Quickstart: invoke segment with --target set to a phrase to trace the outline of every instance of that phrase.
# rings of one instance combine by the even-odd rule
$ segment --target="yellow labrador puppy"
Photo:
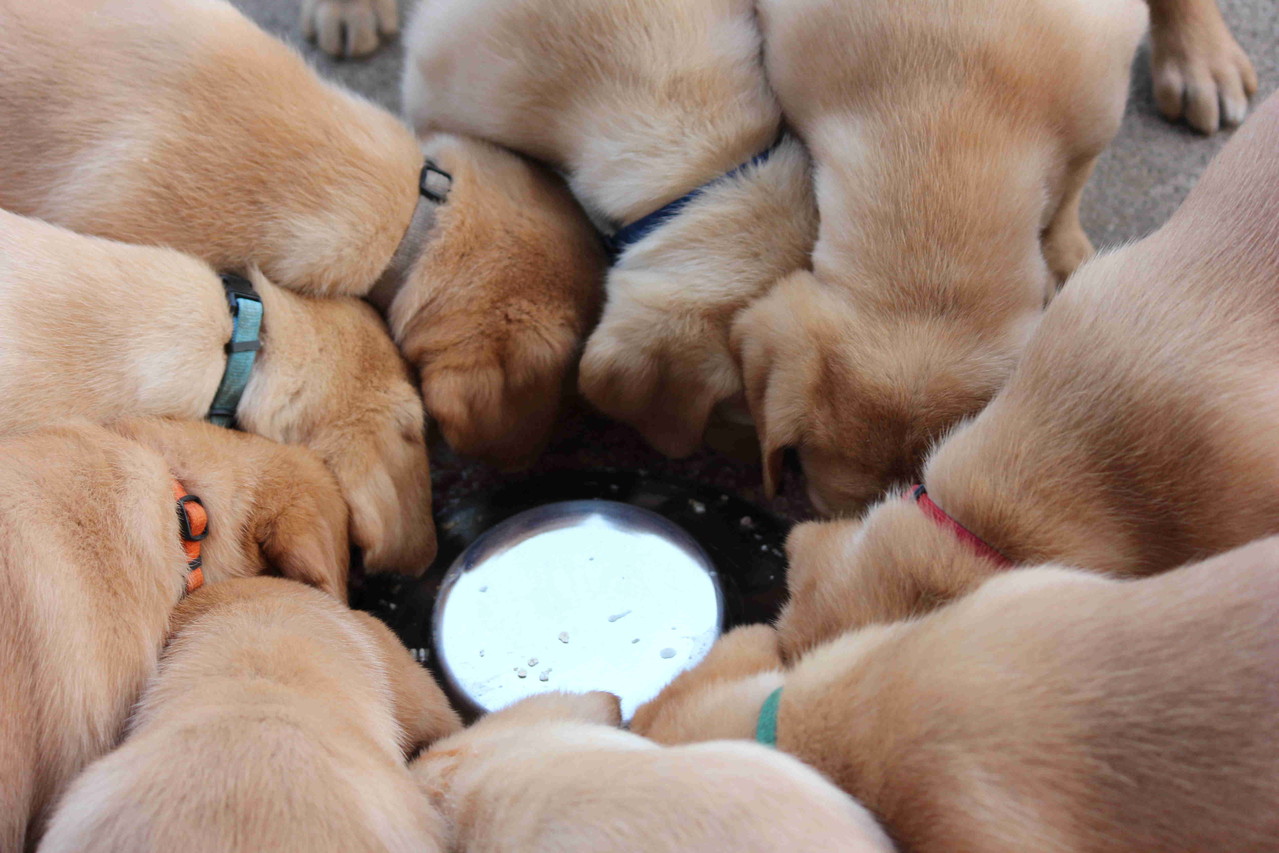
[[[193,594],[177,606],[170,623],[171,640],[144,692],[122,746],[90,766],[62,797],[39,849],[45,851],[234,853],[251,851],[443,853],[442,823],[406,768],[405,756],[462,726],[429,674],[379,621],[290,580],[254,578],[217,585]]]
[[[864,520],[798,528],[791,536],[790,603],[781,622],[788,656],[851,628],[910,617],[972,588],[1010,563],[1056,562],[1121,575],[1149,575],[1279,532],[1279,448],[1272,438],[1279,425],[1279,289],[1279,146],[1279,97],[1270,97],[1236,134],[1169,222],[1147,239],[1086,263],[1051,305],[1010,383],[981,415],[957,430],[928,460],[921,489],[884,500]]]
[[[319,78],[293,50],[263,32],[223,0],[0,0],[0,177],[0,207],[80,231],[135,243],[166,245],[199,257],[221,272],[242,272],[255,265],[275,284],[313,295],[366,295],[378,284],[379,304],[388,309],[397,296],[426,313],[416,321],[401,309],[396,342],[413,349],[422,323],[465,326],[474,314],[453,312],[458,304],[511,302],[452,360],[438,365],[429,348],[417,363],[432,411],[453,439],[480,423],[481,434],[462,448],[506,465],[535,452],[569,366],[575,362],[604,266],[589,223],[554,177],[509,153],[464,140],[426,141],[441,148],[441,161],[424,170],[424,151],[411,132],[390,114]],[[474,372],[482,392],[459,392],[456,376]],[[441,288],[463,288],[468,298],[438,299]],[[451,187],[449,168],[476,173]],[[446,373],[440,390],[431,386],[436,371]],[[450,238],[446,247],[434,245],[446,229]],[[466,211],[445,215],[454,204]]]
[[[233,321],[222,282],[207,264],[169,249],[135,246],[79,234],[0,210],[0,399],[0,431],[9,432],[75,416],[101,422],[127,416],[205,417],[216,399],[227,368]],[[336,477],[351,509],[351,538],[363,551],[368,570],[419,574],[434,558],[435,545],[423,409],[402,359],[373,310],[357,299],[312,299],[275,286],[255,272],[249,275],[263,306],[260,346],[235,414],[237,426],[274,440],[305,445],[318,453]]]
[[[617,728],[621,715],[616,697],[606,693],[537,695],[485,717],[468,729],[439,742],[413,763],[413,772],[444,817],[452,838],[447,849],[469,853],[557,853],[563,851],[650,853],[719,853],[730,850],[754,853],[871,853],[892,851],[892,845],[863,808],[810,769],[782,754],[749,744],[719,743],[667,750]]]
[[[0,850],[16,851],[36,835],[55,797],[79,770],[112,747],[163,645],[170,611],[189,589],[268,570],[315,585],[333,597],[345,600],[347,567],[346,508],[331,476],[310,451],[196,422],[138,420],[107,428],[80,423],[51,427],[0,442],[0,834]]]
[[[670,455],[686,455],[700,444],[713,407],[722,402],[724,415],[746,418],[740,375],[728,345],[729,327],[736,312],[780,277],[807,264],[817,225],[806,153],[790,136],[778,141],[780,114],[758,58],[762,47],[752,0],[699,0],[674,4],[664,0],[423,0],[409,26],[403,96],[405,109],[420,131],[442,129],[485,137],[561,168],[586,210],[613,229],[617,258],[608,276],[603,317],[586,344],[579,385],[589,400],[608,414],[636,426],[655,447]]]
[[[633,729],[665,743],[759,737],[806,761],[867,805],[902,848],[923,853],[977,850],[993,853],[1142,853],[1156,851],[1263,853],[1274,849],[1279,833],[1279,700],[1273,681],[1279,662],[1279,539],[1272,539],[1154,578],[1126,581],[1054,567],[1017,570],[989,581],[969,596],[920,619],[851,632],[803,657],[790,671],[782,671],[773,629],[756,625],[727,635],[701,665],[636,714]]]
[[[1183,118],[1202,133],[1213,134],[1220,126],[1240,123],[1246,113],[1249,99],[1257,90],[1257,76],[1250,61],[1230,33],[1215,0],[1149,0],[1153,24],[1152,72],[1158,106],[1171,121]],[[379,38],[395,34],[399,28],[398,10],[393,0],[302,0],[303,31],[330,55],[364,55],[377,47]]]
[[[958,421],[983,407],[1008,377],[1051,292],[1092,250],[1078,219],[1080,195],[1095,160],[1119,129],[1129,84],[1129,66],[1148,17],[1141,0],[962,0],[939,6],[932,0],[762,0],[760,9],[769,75],[788,118],[814,155],[821,226],[811,273],[796,273],[740,315],[732,332],[763,453],[768,491],[775,489],[785,448],[796,447],[815,507],[827,513],[857,511],[894,482],[914,480],[929,444]]]

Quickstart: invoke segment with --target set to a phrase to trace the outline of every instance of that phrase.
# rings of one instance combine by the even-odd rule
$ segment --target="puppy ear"
[[[254,535],[268,561],[282,576],[319,588],[343,602],[347,601],[347,582],[350,552],[347,537],[347,508],[336,483],[315,454],[299,447],[280,446],[269,470],[264,471],[255,496]]]
[[[853,548],[864,522],[859,519],[841,519],[832,521],[803,523],[793,528],[786,541],[788,599],[776,621],[781,654],[790,664],[809,650],[831,639],[851,627],[849,612],[851,605],[846,595],[846,578],[857,568]]]
[[[487,716],[480,721],[479,725],[506,723],[529,725],[540,723],[570,721],[605,725],[617,727],[621,724],[620,700],[616,695],[601,691],[574,693],[552,691],[531,696]]]
[[[393,696],[395,715],[401,731],[401,746],[406,756],[410,756],[438,740],[461,730],[462,724],[460,717],[451,707],[446,697],[427,669],[416,662],[394,633],[378,619],[362,611],[352,611],[352,615],[359,621],[376,643],[381,653]]]
[[[755,624],[737,627],[725,634],[717,641],[703,660],[694,667],[681,673],[655,697],[639,707],[632,718],[630,730],[647,736],[653,731],[660,717],[671,708],[678,706],[714,682],[737,680],[783,668],[777,632],[768,624]]]
[[[810,273],[800,272],[780,281],[769,294],[754,303],[737,318],[732,329],[732,346],[741,369],[747,402],[760,440],[765,493],[771,500],[780,486],[785,449],[799,444],[803,437],[805,424],[813,404],[807,399],[812,383],[810,374],[816,366],[818,349],[806,322],[806,316],[812,309],[812,291],[820,287]]]

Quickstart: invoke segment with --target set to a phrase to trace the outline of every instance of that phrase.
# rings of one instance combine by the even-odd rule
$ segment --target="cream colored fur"
[[[1237,133],[1170,221],[1149,238],[1086,263],[1050,307],[1010,383],[981,415],[960,428],[932,454],[923,474],[931,496],[951,516],[1015,562],[1030,564],[1053,561],[1120,575],[1148,575],[1279,532],[1279,454],[1272,436],[1279,427],[1276,350],[1279,341],[1279,154],[1279,98],[1271,97]],[[891,496],[870,512],[864,525],[843,525],[820,536],[800,528],[791,536],[791,585],[808,591],[795,597],[780,621],[786,654],[793,655],[850,628],[908,617],[964,592],[1000,569],[906,502]]]
[[[779,111],[758,61],[761,45],[750,0],[703,0],[675,4],[651,0],[617,3],[604,0],[424,0],[408,26],[403,102],[418,130],[445,129],[488,138],[562,168],[577,198],[594,216],[615,226],[630,223],[729,171],[769,146],[778,135]],[[610,272],[602,321],[587,343],[579,387],[604,412],[635,425],[659,450],[672,455],[688,454],[700,444],[712,408],[744,409],[740,376],[727,344],[732,316],[782,275],[806,265],[816,226],[807,156],[790,138],[766,163],[709,188],[680,214],[623,253]]]
[[[208,265],[172,250],[128,245],[75,233],[0,210],[0,399],[0,433],[33,427],[71,416],[104,421],[126,416],[154,415],[200,419],[208,412],[224,370],[232,322],[221,282]],[[250,276],[264,303],[263,342],[239,408],[238,426],[274,440],[305,445],[320,454],[341,485],[351,509],[352,541],[362,549],[368,570],[419,574],[434,558],[435,546],[422,409],[404,362],[386,335],[385,327],[368,306],[351,298],[320,300],[277,288],[255,271]]]
[[[218,585],[195,593],[177,606],[170,623],[171,639],[133,717],[123,746],[89,766],[62,797],[40,851],[177,851],[225,853],[236,851],[397,851],[421,853],[444,850],[442,824],[404,766],[406,754],[460,728],[460,721],[428,674],[382,623],[289,580],[258,578]]]
[[[1128,582],[1056,567],[1015,570],[989,581],[967,597],[920,619],[851,632],[811,652],[783,674],[768,628],[760,626],[728,634],[712,656],[637,714],[633,729],[668,744],[752,735],[754,720],[774,680],[785,680],[778,715],[778,747],[806,761],[867,805],[902,848],[922,852],[964,850],[1053,853],[1143,853],[1155,850],[1256,853],[1272,850],[1279,833],[1279,699],[1273,687],[1279,648],[1279,539],[1270,539],[1158,577]]]
[[[201,551],[207,584],[270,570],[313,584],[336,598],[345,599],[347,570],[346,509],[335,483],[311,452],[205,424],[138,419],[106,428],[79,423],[50,427],[0,442],[0,705],[0,850],[21,851],[29,826],[36,833],[56,795],[81,768],[112,747],[164,641],[169,612],[183,595],[188,569],[180,538],[171,481],[176,476],[190,493],[201,497],[209,516],[208,536]]]
[[[1215,0],[1149,0],[1152,21],[1152,69],[1156,101],[1163,114],[1171,120],[1184,119],[1201,133],[1212,134],[1220,128],[1240,124],[1247,113],[1249,99],[1257,92],[1258,78],[1251,62],[1230,33]]]
[[[410,131],[387,112],[322,79],[292,50],[263,32],[223,0],[0,0],[0,163],[0,207],[80,231],[135,243],[166,245],[199,257],[220,271],[245,271],[253,265],[282,287],[321,296],[367,294],[388,267],[417,207],[423,150]],[[459,357],[452,371],[488,389],[495,369],[516,392],[477,404],[464,390],[424,389],[444,430],[470,452],[509,463],[512,443],[538,445],[547,427],[543,410],[560,396],[562,380],[592,313],[603,265],[598,252],[558,251],[590,228],[583,215],[540,167],[475,141],[452,140],[455,159],[471,158],[493,168],[486,178],[463,181],[440,209],[440,226],[454,205],[470,211],[429,234],[400,293],[433,308],[430,323],[444,327],[466,324],[474,313],[451,307],[537,293],[549,301],[537,313],[501,315],[490,350],[473,341],[469,363]],[[468,243],[469,254],[431,253],[436,238]],[[446,306],[425,297],[446,287],[465,293]],[[545,328],[559,323],[578,336],[566,346],[562,328],[547,342]],[[428,380],[435,366],[426,360],[418,365]],[[527,190],[530,183],[549,188],[545,195]]]
[[[1006,380],[1050,293],[1092,250],[1078,220],[1079,197],[1094,161],[1119,128],[1128,88],[1129,66],[1147,19],[1141,0],[964,0],[939,6],[931,0],[848,2],[834,0],[765,0],[760,5],[768,72],[789,121],[813,152],[821,226],[811,273],[795,273],[738,317],[732,334],[764,455],[767,488],[775,489],[784,448],[797,448],[816,508],[827,513],[856,512],[891,484],[915,479],[927,448],[957,421],[981,409]]]
[[[751,744],[719,743],[667,750],[616,728],[620,720],[617,698],[605,693],[572,694],[550,693],[533,697],[483,718],[469,729],[439,742],[413,764],[413,771],[451,828],[451,850],[473,853],[549,853],[568,850],[639,853],[719,853],[723,851],[796,851],[864,853],[894,849],[864,809],[803,765],[779,753]]]

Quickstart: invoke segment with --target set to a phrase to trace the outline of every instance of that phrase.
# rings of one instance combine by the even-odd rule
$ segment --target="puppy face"
[[[733,344],[742,365],[746,393],[760,438],[767,491],[772,495],[778,486],[784,449],[795,448],[805,471],[810,497],[819,511],[829,514],[857,512],[889,486],[917,480],[926,452],[948,429],[989,402],[1011,369],[1018,345],[1000,335],[972,335],[948,318],[893,320],[862,313],[841,293],[824,287],[812,274],[800,272],[786,279],[739,317],[733,329]]]
[[[419,371],[423,400],[452,448],[507,469],[527,466],[542,448],[558,411],[565,383],[578,356],[582,339],[597,315],[606,260],[594,230],[561,181],[545,169],[486,142],[438,134],[423,145],[426,154],[454,177],[447,203],[441,206],[424,250],[389,308],[389,320],[396,342]]]

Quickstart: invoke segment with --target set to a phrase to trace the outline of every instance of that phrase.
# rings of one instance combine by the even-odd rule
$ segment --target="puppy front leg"
[[[1043,233],[1041,242],[1045,260],[1056,279],[1056,286],[1061,287],[1078,266],[1094,254],[1094,249],[1080,222],[1079,215],[1083,190],[1096,164],[1096,157],[1089,157],[1081,161],[1077,160],[1070,164],[1060,204]],[[1046,301],[1051,300],[1054,291],[1046,294]]]
[[[316,43],[326,53],[337,58],[357,58],[373,53],[379,46],[381,38],[388,38],[396,34],[399,28],[399,11],[395,0],[303,0],[301,12],[301,27],[305,38]]]
[[[1156,100],[1161,111],[1170,121],[1184,118],[1194,128],[1205,134],[1215,133],[1222,125],[1238,125],[1247,113],[1248,101],[1258,88],[1258,77],[1248,57],[1230,33],[1215,0],[1148,0],[1151,11],[1152,49],[1152,70]]]

